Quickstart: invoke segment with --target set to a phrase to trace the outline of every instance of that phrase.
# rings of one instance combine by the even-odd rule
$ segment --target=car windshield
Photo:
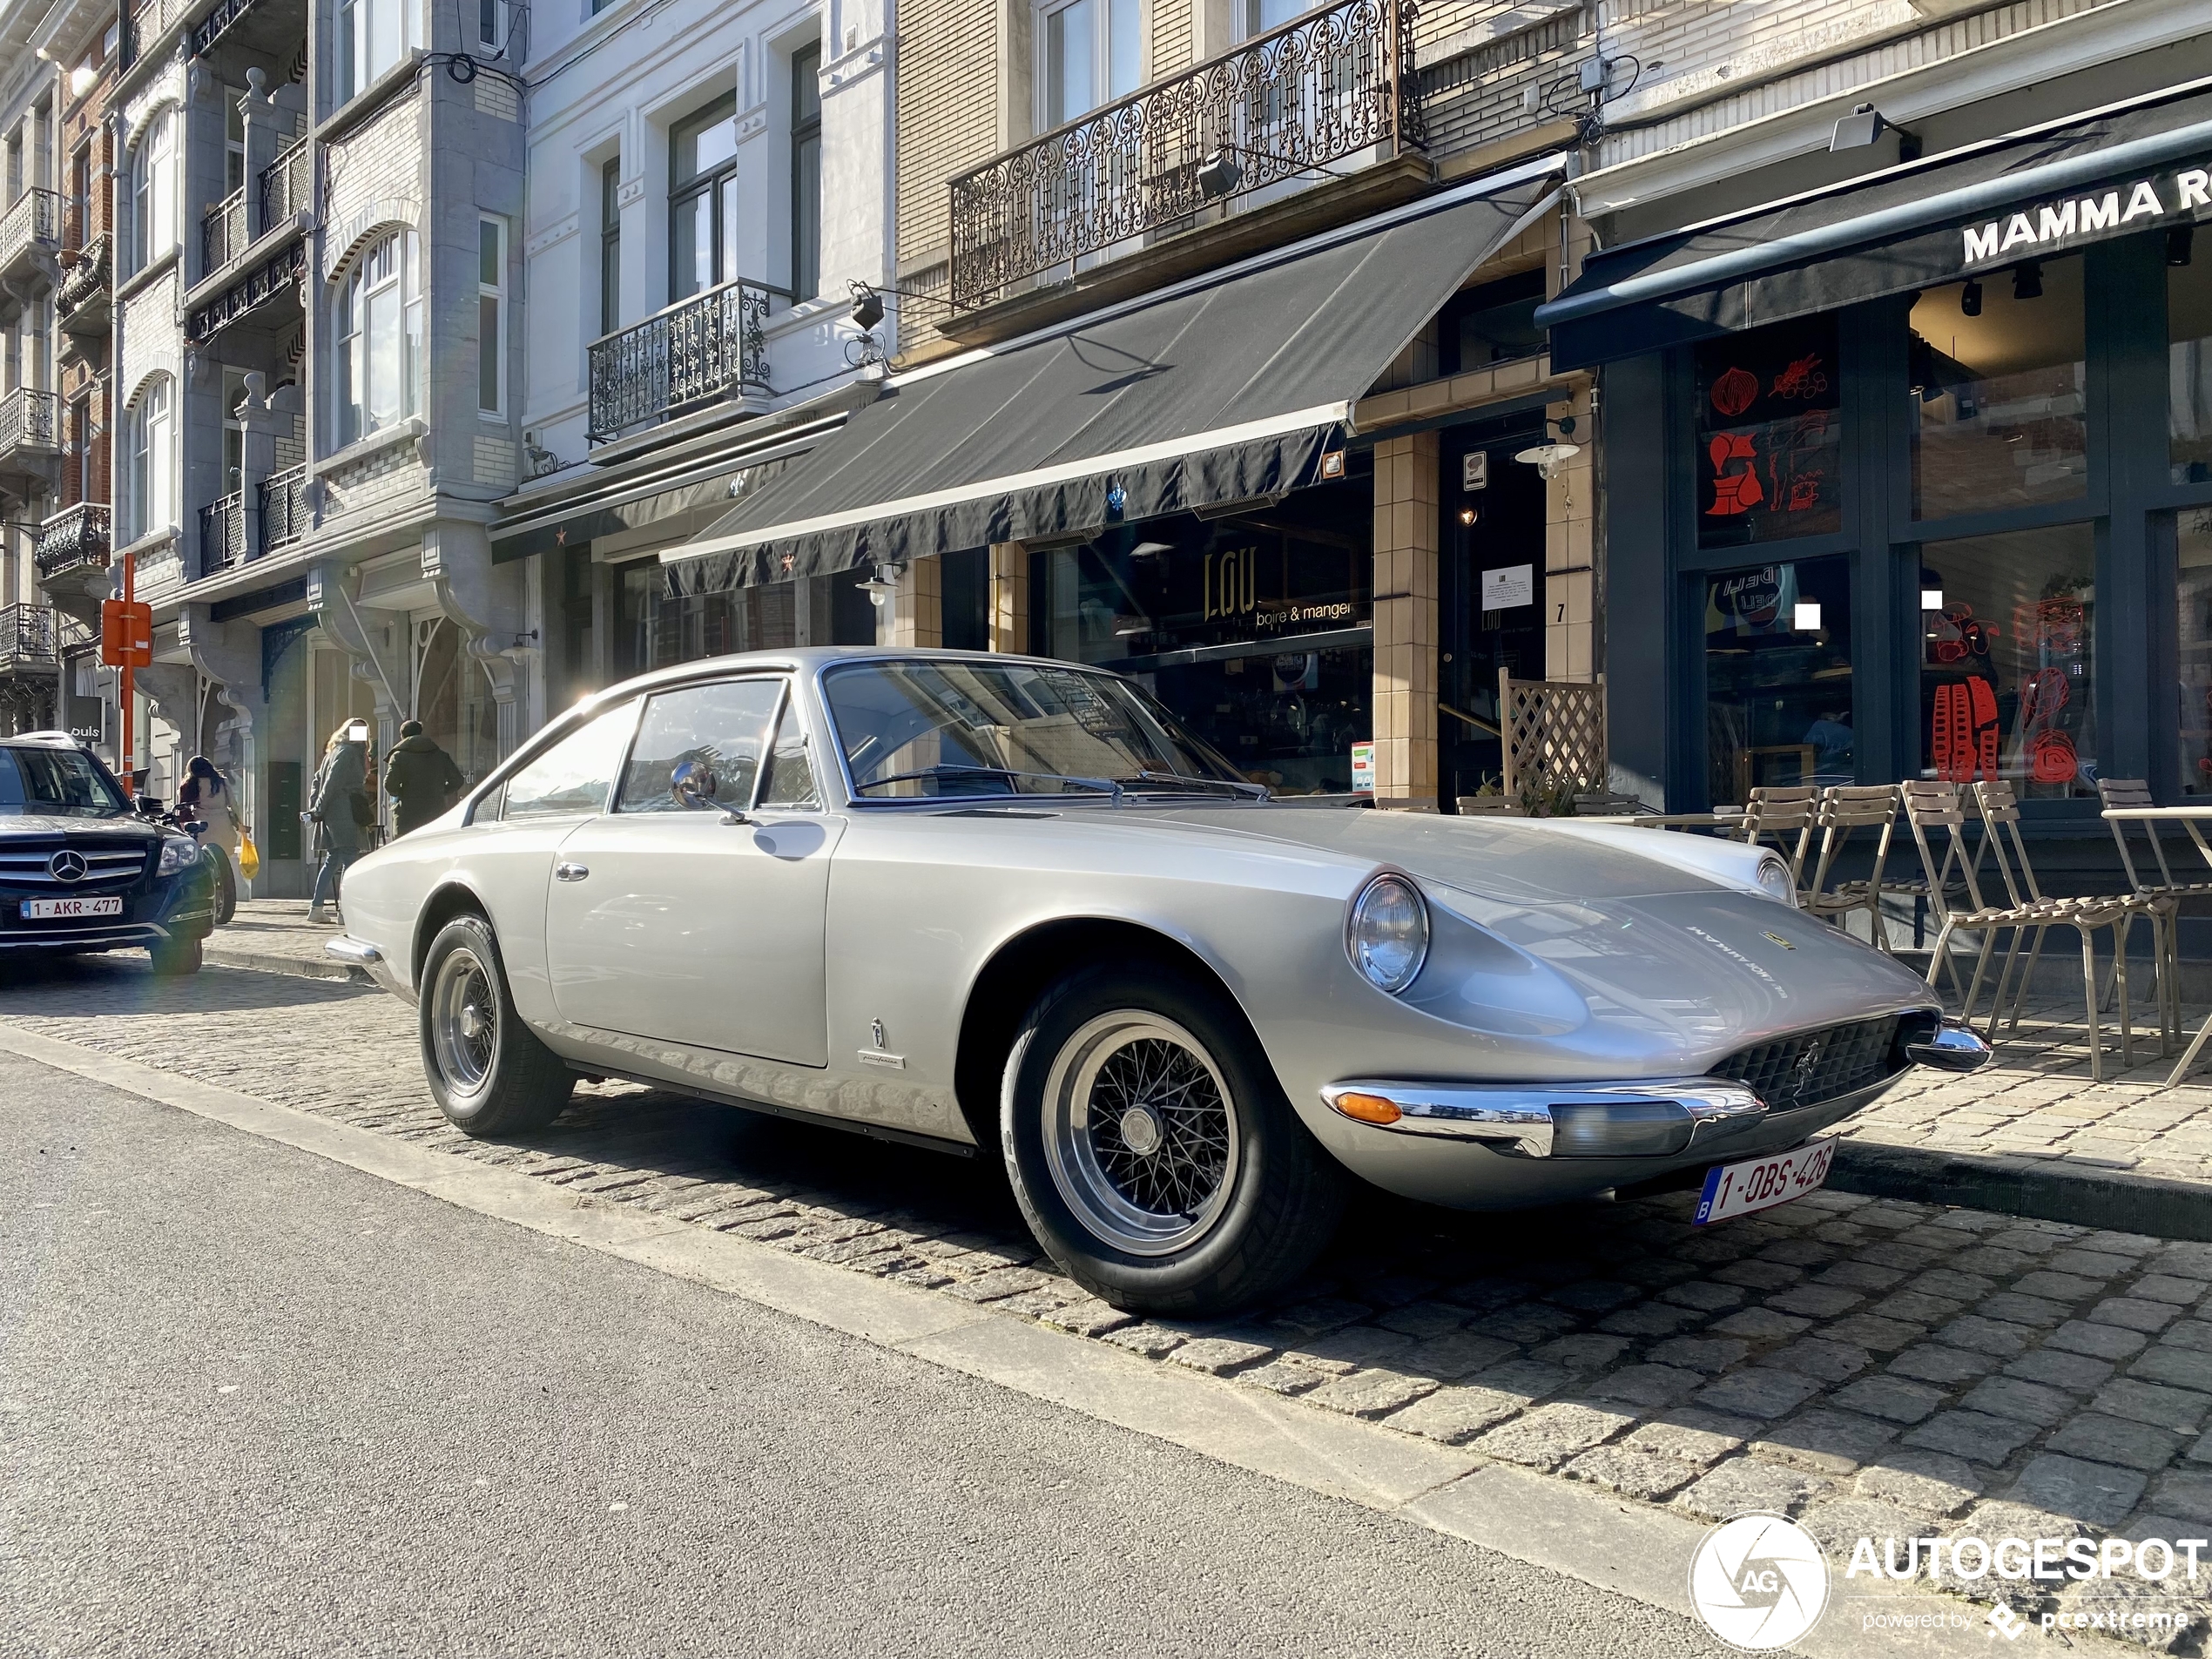
[[[1221,756],[1184,730],[1172,716],[1130,682],[1113,676],[1053,664],[932,659],[890,660],[841,665],[825,675],[825,696],[857,793],[864,799],[1031,794],[1116,796],[1123,793],[1264,798],[1265,790],[1244,779]]]
[[[83,750],[59,747],[0,746],[0,816],[27,814],[109,819],[129,815],[130,808],[119,788],[94,758]]]

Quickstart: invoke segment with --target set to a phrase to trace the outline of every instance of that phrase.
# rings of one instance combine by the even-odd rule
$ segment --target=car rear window
[[[0,746],[0,814],[26,814],[105,818],[125,816],[130,809],[118,787],[92,757],[78,749]]]

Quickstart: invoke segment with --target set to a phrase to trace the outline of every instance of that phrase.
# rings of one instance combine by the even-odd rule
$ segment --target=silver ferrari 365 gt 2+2
[[[658,671],[592,697],[553,723],[444,818],[372,853],[346,873],[337,954],[416,1003],[428,1085],[450,1121],[474,1136],[530,1130],[561,1111],[577,1076],[617,1076],[957,1154],[999,1156],[1042,1245],[1077,1281],[1118,1306],[1191,1316],[1252,1302],[1305,1266],[1329,1236],[1351,1176],[1408,1198],[1464,1208],[1523,1206],[1705,1183],[1699,1218],[1714,1220],[1801,1194],[1824,1177],[1831,1143],[1815,1135],[1867,1104],[1915,1061],[1966,1069],[1987,1054],[1908,969],[1798,910],[1789,871],[1770,850],[1603,824],[1322,808],[1268,799],[1131,680],[1061,663],[995,654],[880,648],[752,653]]]

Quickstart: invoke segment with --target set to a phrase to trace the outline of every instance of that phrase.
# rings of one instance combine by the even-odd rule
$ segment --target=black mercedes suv
[[[149,950],[158,974],[191,974],[201,966],[202,943],[213,925],[213,885],[193,838],[152,819],[133,804],[99,759],[66,733],[48,732],[0,738],[0,961],[30,954],[69,954],[140,946]]]

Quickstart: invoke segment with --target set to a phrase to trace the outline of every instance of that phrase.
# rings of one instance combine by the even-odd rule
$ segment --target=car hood
[[[72,836],[92,837],[110,836],[120,839],[142,840],[160,836],[161,828],[138,818],[98,819],[56,815],[0,813],[0,839],[14,835],[51,835],[65,833]]]
[[[1159,821],[1224,831],[1399,867],[1426,880],[1508,903],[1608,900],[1674,894],[1739,890],[1714,876],[1698,873],[1636,851],[1634,840],[1665,833],[1588,825],[1376,810],[1347,810],[1246,806],[1168,810],[1157,814]]]

